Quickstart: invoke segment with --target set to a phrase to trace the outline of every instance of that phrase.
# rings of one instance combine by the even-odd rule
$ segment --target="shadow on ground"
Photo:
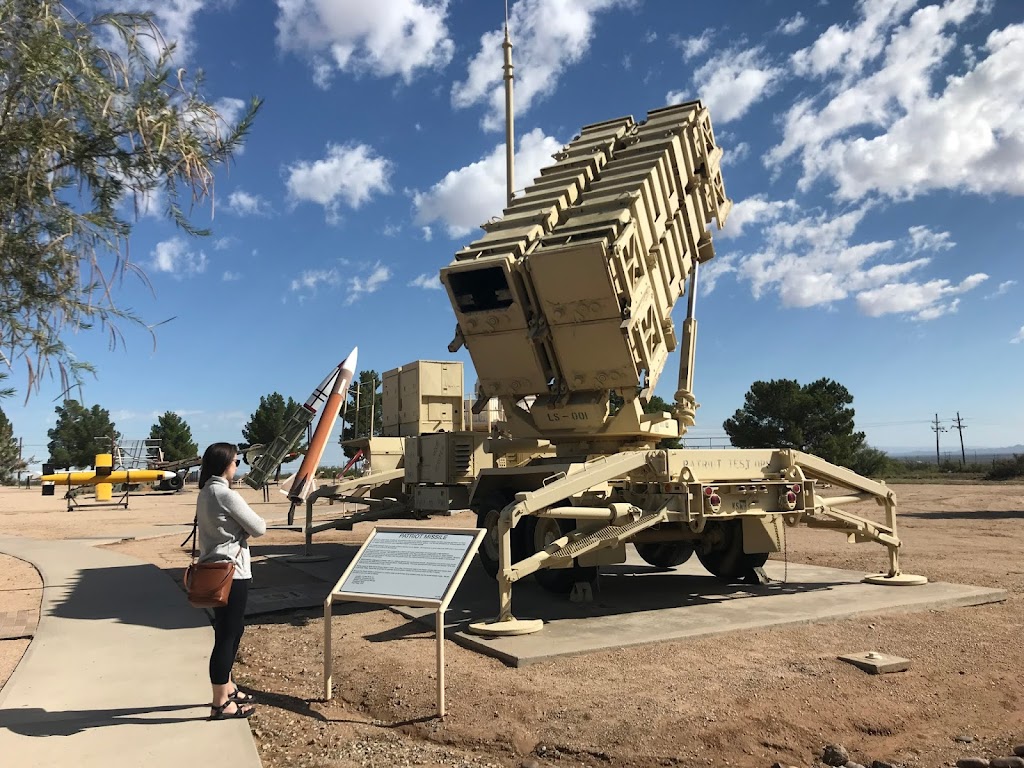
[[[101,710],[84,710],[50,711],[39,708],[25,708],[0,710],[0,727],[25,736],[39,737],[75,735],[89,729],[125,725],[140,725],[149,726],[207,719],[207,715],[184,717],[161,717],[141,716],[155,713],[187,711],[209,706],[205,703]]]
[[[164,571],[151,564],[134,564],[122,566],[81,570],[67,587],[67,592],[47,614],[56,618],[87,620],[115,620],[122,623],[167,630],[195,628],[209,624],[205,612],[191,608],[186,601],[183,589],[175,588]]]

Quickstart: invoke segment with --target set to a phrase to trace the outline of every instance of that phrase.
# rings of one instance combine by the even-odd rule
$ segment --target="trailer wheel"
[[[575,529],[575,523],[571,520],[530,516],[523,522],[524,538],[530,550],[529,554],[534,554],[543,550],[552,542]],[[591,582],[597,579],[597,566],[574,566],[570,568],[544,568],[535,572],[534,576],[537,583],[547,591],[561,595],[568,594],[576,582]]]
[[[634,544],[638,554],[646,563],[659,568],[671,568],[685,563],[693,554],[695,550],[693,543],[685,542],[651,542]]]
[[[497,530],[498,521],[501,510],[515,499],[511,494],[495,494],[484,499],[473,507],[477,513],[477,527],[485,530],[485,535],[478,550],[479,559],[485,570],[492,578],[496,578],[499,566],[499,550]],[[511,530],[512,561],[517,562],[527,556],[523,543],[523,524]]]
[[[703,536],[697,544],[696,551],[699,561],[713,575],[726,582],[734,582],[744,579],[756,568],[763,566],[767,561],[769,553],[743,553],[742,520],[710,520],[706,523]]]

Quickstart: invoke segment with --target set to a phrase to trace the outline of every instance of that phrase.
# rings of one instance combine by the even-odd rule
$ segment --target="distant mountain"
[[[1012,446],[1002,447],[991,447],[965,446],[964,451],[970,460],[980,459],[1003,456],[1007,457],[1016,454],[1024,454],[1024,445],[1018,444]],[[934,447],[929,448],[923,447],[894,447],[876,446],[881,450],[895,458],[929,458],[934,459],[935,455]],[[942,457],[959,457],[960,453],[959,445],[944,445],[939,447]]]

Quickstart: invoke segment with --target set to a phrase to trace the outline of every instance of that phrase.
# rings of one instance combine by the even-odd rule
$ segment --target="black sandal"
[[[241,691],[237,685],[228,696],[229,699],[241,704],[250,704],[254,702],[254,697]]]
[[[254,709],[250,704],[247,710],[243,709],[243,705],[235,700],[229,698],[224,704],[217,706],[211,704],[211,713],[210,720],[230,719],[239,718],[248,718],[254,713]],[[236,710],[230,713],[225,713],[225,708],[231,704],[235,704]]]

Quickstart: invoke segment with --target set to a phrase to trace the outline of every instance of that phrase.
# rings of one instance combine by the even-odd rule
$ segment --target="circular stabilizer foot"
[[[508,620],[500,620],[496,619],[488,622],[479,622],[470,624],[468,628],[471,633],[492,637],[512,636],[529,634],[541,630],[543,626],[543,620],[537,619],[517,619],[513,618]]]
[[[890,576],[887,574],[873,574],[863,577],[862,582],[871,584],[893,586],[917,586],[927,584],[928,578],[920,575],[902,573],[895,576]]]
[[[305,563],[310,562],[322,562],[330,560],[330,557],[323,555],[295,555],[291,556],[284,557],[285,562]]]

